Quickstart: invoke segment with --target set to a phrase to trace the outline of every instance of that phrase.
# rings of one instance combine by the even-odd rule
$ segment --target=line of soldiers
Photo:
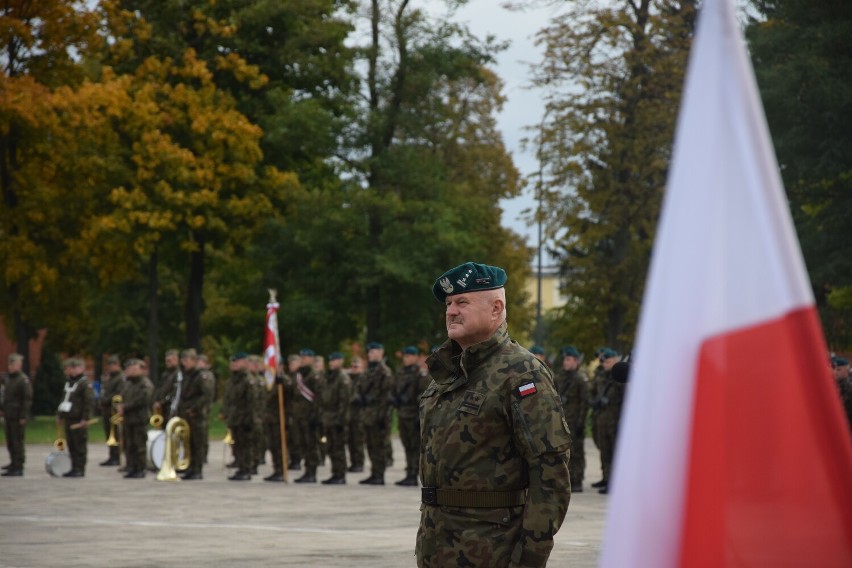
[[[275,380],[276,389],[262,377],[264,362],[259,356],[236,353],[230,359],[231,376],[223,398],[222,416],[233,436],[236,473],[228,479],[236,481],[250,480],[268,449],[272,455],[273,473],[263,479],[267,481],[283,481],[284,460],[280,434],[280,417],[283,409],[287,426],[287,468],[291,470],[304,470],[296,483],[317,483],[317,467],[328,457],[331,463],[331,476],[321,482],[328,485],[346,484],[346,472],[360,472],[364,470],[365,448],[371,464],[370,476],[359,482],[368,485],[385,485],[384,474],[391,458],[390,439],[393,408],[397,413],[400,436],[406,453],[406,475],[397,485],[418,486],[420,442],[419,423],[419,395],[425,389],[428,378],[417,347],[409,346],[403,349],[403,366],[395,376],[385,362],[383,344],[375,342],[367,344],[367,366],[355,356],[348,370],[344,369],[344,355],[338,351],[328,355],[328,369],[312,349],[306,348],[288,358],[286,371],[281,366]],[[347,469],[347,448],[350,464]]]

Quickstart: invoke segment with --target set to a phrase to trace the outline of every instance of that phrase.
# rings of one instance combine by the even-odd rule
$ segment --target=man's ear
[[[502,299],[498,298],[495,298],[492,303],[492,319],[496,319],[500,317],[504,310],[505,305]]]

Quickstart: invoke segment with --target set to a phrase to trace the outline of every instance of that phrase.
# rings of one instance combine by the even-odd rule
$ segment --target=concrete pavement
[[[251,482],[229,482],[226,478],[232,471],[223,467],[230,454],[219,441],[212,441],[203,481],[155,482],[153,473],[141,480],[123,479],[114,467],[97,466],[108,455],[104,445],[90,445],[86,478],[79,479],[52,478],[44,470],[44,460],[53,447],[46,445],[27,445],[27,465],[24,478],[0,478],[0,568],[13,567],[170,567],[299,566],[392,568],[415,566],[414,545],[419,519],[420,489],[394,486],[393,482],[404,477],[404,455],[399,439],[394,440],[395,463],[386,474],[386,487],[362,486],[356,483],[369,474],[349,474],[345,486],[304,485],[262,482],[271,469],[267,464]],[[583,568],[596,566],[601,544],[607,498],[587,486],[600,478],[599,455],[591,441],[586,439],[587,459],[586,492],[573,495],[565,522],[557,535],[549,566]],[[329,466],[319,468],[318,479],[329,477]]]

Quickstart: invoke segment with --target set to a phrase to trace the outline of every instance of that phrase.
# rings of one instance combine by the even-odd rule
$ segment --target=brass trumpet
[[[178,481],[176,469],[184,470],[189,468],[190,460],[189,452],[190,446],[190,427],[186,420],[179,417],[173,417],[168,422],[165,429],[166,438],[165,453],[162,466],[156,477],[157,481]],[[180,446],[183,447],[183,456],[180,455]]]
[[[149,420],[149,425],[154,429],[158,430],[163,429],[164,423],[164,419],[162,414],[153,414]]]
[[[225,436],[223,439],[223,444],[229,445],[233,445],[234,444],[234,440],[231,429],[229,428],[228,428]]]

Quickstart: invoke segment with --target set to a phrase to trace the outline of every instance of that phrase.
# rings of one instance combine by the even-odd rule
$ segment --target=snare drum
[[[149,430],[147,444],[147,463],[149,468],[156,471],[160,471],[165,456],[166,434],[164,430]]]
[[[54,477],[59,477],[72,470],[72,463],[70,457],[66,452],[58,451],[53,451],[45,458],[45,468],[48,474]]]

